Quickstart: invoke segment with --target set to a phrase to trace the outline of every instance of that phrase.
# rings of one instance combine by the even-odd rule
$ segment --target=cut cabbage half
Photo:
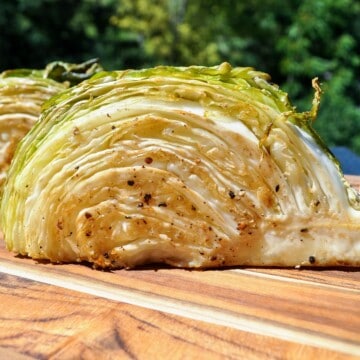
[[[2,225],[8,249],[16,253],[54,262],[92,262],[96,267],[129,268],[151,263],[162,263],[177,267],[198,268],[245,265],[266,266],[360,266],[360,194],[346,182],[336,161],[313,130],[311,124],[318,110],[320,89],[314,80],[315,96],[310,112],[298,113],[288,100],[287,94],[269,82],[269,76],[250,68],[232,68],[227,62],[215,67],[168,67],[100,73],[48,100],[38,123],[23,140],[11,166],[1,205]]]

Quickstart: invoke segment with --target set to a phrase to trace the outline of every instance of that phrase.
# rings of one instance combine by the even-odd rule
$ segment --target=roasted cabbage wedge
[[[48,64],[44,70],[26,69],[17,69],[4,71],[0,75],[0,187],[6,177],[6,171],[11,161],[18,143],[36,122],[40,114],[42,104],[54,95],[83,80],[91,76],[102,69],[96,58],[80,64],[74,64],[57,61]]]
[[[100,73],[48,101],[39,121],[21,143],[10,169],[1,204],[2,225],[8,249],[16,253],[54,262],[91,262],[97,267],[128,268],[151,263],[161,263],[176,267],[199,268],[246,265],[265,266],[355,266],[360,265],[360,194],[346,182],[336,161],[311,127],[319,106],[320,88],[314,80],[315,96],[310,112],[298,113],[290,103],[287,94],[269,82],[269,76],[250,68],[232,68],[227,62],[215,67],[165,67]]]

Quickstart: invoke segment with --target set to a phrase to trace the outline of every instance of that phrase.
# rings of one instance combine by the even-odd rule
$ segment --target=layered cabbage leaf
[[[358,192],[347,183],[336,160],[311,127],[319,108],[320,88],[314,80],[315,96],[310,112],[298,113],[289,101],[287,94],[271,83],[268,75],[250,68],[231,67],[227,62],[215,67],[156,67],[150,69],[102,72],[54,97],[46,103],[39,121],[22,141],[10,168],[1,204],[2,227],[8,249],[16,253],[54,262],[75,262],[88,261],[98,267],[129,268],[151,263],[161,263],[179,267],[198,268],[245,265],[266,266],[360,266],[360,197]]]

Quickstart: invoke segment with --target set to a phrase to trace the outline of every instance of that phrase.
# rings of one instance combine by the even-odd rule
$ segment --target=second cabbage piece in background
[[[16,149],[19,142],[28,132],[33,126],[38,119],[44,102],[60,92],[90,77],[95,73],[101,70],[101,66],[98,63],[97,59],[93,59],[80,64],[72,64],[59,61],[53,62],[47,65],[45,69],[40,70],[32,69],[16,69],[4,71],[0,75],[0,188],[6,178],[6,172],[14,155]]]

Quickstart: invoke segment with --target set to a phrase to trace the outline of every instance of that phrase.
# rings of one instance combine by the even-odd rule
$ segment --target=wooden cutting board
[[[57,265],[36,262],[30,259],[17,257],[7,251],[1,241],[0,246],[0,359],[198,359],[360,359],[360,269],[318,269],[236,268],[221,270],[193,271],[167,268],[106,272],[75,264]],[[349,177],[350,182],[360,189],[360,177]]]

